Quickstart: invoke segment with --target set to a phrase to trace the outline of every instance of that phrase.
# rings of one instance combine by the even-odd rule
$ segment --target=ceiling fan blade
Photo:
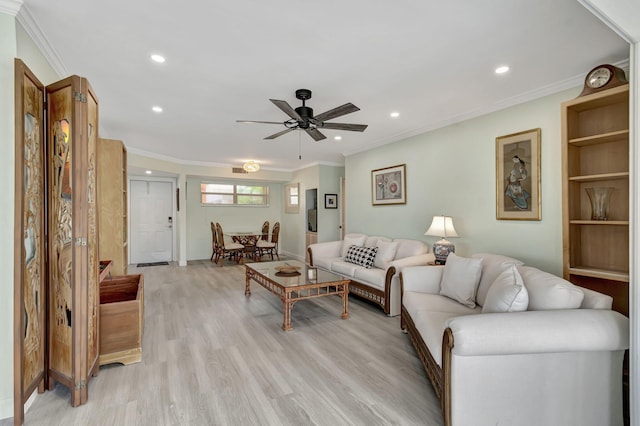
[[[282,122],[263,121],[247,120],[236,120],[236,122],[241,123],[253,123],[272,124],[277,124],[281,125],[284,123]]]
[[[363,132],[369,125],[358,124],[340,123],[324,123],[321,127],[325,129],[345,130],[350,131],[354,131]]]
[[[326,136],[316,129],[314,127],[313,129],[309,128],[304,130],[306,131],[306,133],[312,137],[315,141],[319,141],[321,140],[326,139]]]
[[[289,116],[297,121],[302,121],[302,118],[300,116],[286,101],[270,99],[270,101]]]
[[[361,110],[350,102],[315,116],[315,120],[322,121],[328,120],[342,116],[351,113]]]
[[[263,139],[274,139],[285,134],[294,130],[296,129],[294,128],[289,128],[287,129],[282,131],[266,137]]]

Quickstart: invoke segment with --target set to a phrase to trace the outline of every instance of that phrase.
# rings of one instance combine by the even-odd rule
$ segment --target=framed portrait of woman
[[[496,219],[501,220],[541,220],[540,146],[541,142],[541,129],[537,128],[496,138]]]

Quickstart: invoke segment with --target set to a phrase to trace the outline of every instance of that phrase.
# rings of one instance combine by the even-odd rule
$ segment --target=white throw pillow
[[[511,265],[522,265],[523,262],[513,258],[497,254],[487,253],[477,253],[470,256],[473,258],[483,258],[483,263],[482,272],[476,295],[476,303],[482,306],[484,305],[488,290],[500,274],[504,271],[510,268]]]
[[[366,235],[362,234],[354,234],[350,235],[346,235],[342,243],[341,252],[341,257],[343,258],[345,257],[350,246],[354,245],[357,246],[363,246],[367,237]]]
[[[377,243],[378,250],[376,256],[374,260],[374,267],[386,270],[389,267],[395,256],[398,248],[398,242],[395,242],[378,240]]]
[[[518,266],[518,271],[522,277],[529,294],[529,303],[528,310],[533,311],[544,310],[567,309],[577,309],[581,306],[584,296],[583,291],[577,286],[559,277],[530,266]]]
[[[528,306],[529,300],[528,293],[521,276],[518,271],[516,266],[512,264],[510,267],[501,273],[489,288],[482,311],[483,313],[492,312],[515,312],[526,311]]]
[[[451,252],[447,258],[442,277],[441,284],[440,294],[448,297],[468,307],[472,308],[476,307],[475,296],[482,269],[482,259],[464,258],[456,255]]]

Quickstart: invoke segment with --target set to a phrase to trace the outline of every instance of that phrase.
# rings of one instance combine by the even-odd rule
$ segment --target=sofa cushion
[[[353,245],[349,247],[344,261],[358,265],[363,266],[368,269],[372,267],[375,259],[378,248],[376,247],[366,247]]]
[[[364,244],[362,244],[366,247],[374,247],[376,246],[378,241],[386,241],[388,242],[393,241],[390,238],[381,236],[368,236],[365,240]]]
[[[417,240],[403,239],[394,239],[393,241],[398,243],[398,248],[394,259],[401,259],[412,256],[428,253],[430,249],[422,242]]]
[[[483,253],[472,254],[472,258],[479,258],[483,259],[482,273],[478,287],[476,298],[476,303],[482,306],[484,305],[488,290],[498,276],[512,265],[521,265],[524,263],[519,260],[498,254]]]
[[[441,284],[440,294],[449,297],[470,308],[476,307],[475,298],[476,292],[482,269],[482,259],[458,257],[455,253],[450,253],[444,268]]]
[[[482,313],[493,312],[518,312],[527,310],[529,300],[527,291],[522,278],[517,269],[516,265],[512,264],[509,268],[502,272],[490,287],[488,291]]]
[[[436,294],[411,291],[406,291],[403,296],[402,303],[409,315],[413,318],[417,312],[423,310],[437,312],[445,312],[452,313],[456,315],[467,315],[481,312],[481,307],[471,308],[467,307],[447,297]]]
[[[385,270],[389,267],[391,262],[395,258],[398,247],[398,242],[378,240],[377,243],[378,250],[376,256],[374,260],[374,266]]]
[[[367,236],[363,234],[346,234],[342,243],[341,253],[341,257],[345,257],[350,246],[354,245],[359,246],[363,246],[366,240]]]
[[[343,260],[335,260],[331,265],[331,271],[335,273],[343,275],[349,277],[354,277],[356,269],[365,269],[364,267],[351,263],[347,262]]]
[[[320,257],[321,258],[315,258],[313,259],[313,263],[315,267],[319,267],[330,271],[332,270],[332,264],[337,261],[343,261],[343,257],[328,257],[324,258]]]
[[[359,268],[354,271],[353,279],[358,282],[368,285],[379,290],[385,290],[386,270],[375,268],[367,269],[363,268]]]
[[[442,368],[442,344],[443,336],[446,325],[450,319],[459,316],[459,313],[447,312],[441,312],[425,310],[418,310],[416,314],[411,316],[415,326],[425,343],[436,364]]]
[[[580,308],[584,295],[581,289],[573,284],[561,278],[533,267],[521,265],[517,267],[523,280],[529,294],[529,303],[528,310],[534,311],[539,310],[570,309],[576,309]]]

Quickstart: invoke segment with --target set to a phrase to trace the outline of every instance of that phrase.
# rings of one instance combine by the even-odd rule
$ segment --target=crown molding
[[[0,13],[7,14],[7,15],[16,16],[23,5],[23,0],[0,0]]]
[[[525,103],[566,90],[574,88],[582,87],[587,70],[584,74],[578,75],[526,92],[517,95],[507,99],[450,117],[435,123],[431,123],[426,126],[404,132],[399,133],[387,138],[371,142],[363,149],[342,152],[345,157],[369,150],[373,148],[400,141],[421,134],[432,131],[498,111]],[[628,59],[610,64],[622,68],[628,75],[630,63]]]
[[[63,78],[69,75],[69,74],[60,57],[48,40],[25,5],[18,11],[16,18],[36,45],[59,78]],[[19,0],[21,4],[23,0]],[[7,0],[0,0],[1,2]]]

